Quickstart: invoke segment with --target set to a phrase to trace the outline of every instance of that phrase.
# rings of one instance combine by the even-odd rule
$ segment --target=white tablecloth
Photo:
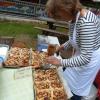
[[[15,69],[11,69],[1,68],[0,71],[0,100],[35,100],[34,97],[33,87],[32,72],[32,68],[30,67],[23,67],[25,68]]]

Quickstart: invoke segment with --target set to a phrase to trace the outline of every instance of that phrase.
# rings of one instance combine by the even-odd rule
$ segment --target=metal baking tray
[[[54,66],[50,67],[52,68],[56,68],[56,70],[58,78],[62,85],[64,89],[66,99],[63,100],[67,100],[67,96],[68,98],[67,93],[65,90],[65,87],[63,83],[62,79],[60,79],[61,77],[59,75],[57,68]],[[37,94],[35,86],[35,82],[34,75],[35,77],[35,72],[37,69],[33,69],[33,77],[34,89],[33,88],[35,96],[35,100],[37,100],[36,96]],[[50,69],[47,69],[41,68],[41,69],[38,70],[48,70]]]
[[[33,88],[34,96],[34,100],[36,100],[36,95],[35,86],[34,75],[35,69],[32,68],[32,72],[33,84]]]
[[[20,48],[20,50],[19,50],[19,57],[20,59],[18,59],[19,62],[19,64],[16,64],[16,65],[7,65],[5,63],[7,61],[7,59],[9,59],[9,54],[11,54],[11,50],[12,48],[9,50],[8,55],[6,61],[4,62],[3,67],[5,67],[5,68],[21,68],[21,67],[27,67],[27,66],[30,66],[30,49],[29,49],[29,61],[27,66],[26,65],[22,65],[21,62],[22,61],[22,55],[21,54],[23,51],[22,51],[22,48]],[[15,60],[17,60],[15,59]],[[21,60],[20,60],[21,59]]]

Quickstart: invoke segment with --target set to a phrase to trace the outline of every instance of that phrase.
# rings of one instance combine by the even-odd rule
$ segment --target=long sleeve
[[[71,47],[70,41],[69,40],[63,44],[65,50],[66,48],[66,50]]]
[[[78,28],[78,35],[79,35],[78,39],[78,43],[80,50],[80,54],[71,58],[67,59],[62,59],[61,61],[61,65],[65,67],[77,67],[82,66],[90,62],[94,48],[95,43],[96,39],[95,41],[96,37],[95,38],[96,34],[96,31],[97,33],[96,28],[96,27],[93,22],[85,22],[81,24],[80,25]]]

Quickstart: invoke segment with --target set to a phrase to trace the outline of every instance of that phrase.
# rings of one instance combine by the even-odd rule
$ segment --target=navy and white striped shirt
[[[99,48],[100,48],[100,22],[97,16],[90,11],[89,11],[86,13],[87,14],[79,18],[76,26],[77,35],[76,36],[76,41],[78,46],[80,50],[80,55],[76,56],[77,57],[72,57],[68,59],[62,59],[61,61],[61,65],[65,67],[77,67],[85,65],[89,63],[91,59],[92,55],[93,52]],[[74,27],[74,23],[72,25],[71,23],[70,29],[70,33],[71,31],[70,36],[72,37]],[[68,40],[64,45],[65,49],[66,48],[70,47],[70,43]]]

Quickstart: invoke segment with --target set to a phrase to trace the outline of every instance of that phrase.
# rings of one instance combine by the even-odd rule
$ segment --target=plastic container
[[[42,51],[42,49],[47,49],[48,48],[48,44],[38,44],[37,46],[37,50],[40,51]]]
[[[42,49],[47,49],[48,47],[48,40],[47,36],[43,35],[38,35],[38,39],[37,48],[38,51],[42,51]]]

